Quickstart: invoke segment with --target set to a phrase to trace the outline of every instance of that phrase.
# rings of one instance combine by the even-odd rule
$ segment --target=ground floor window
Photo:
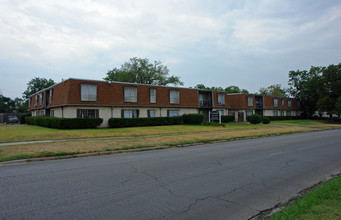
[[[220,116],[224,115],[224,111],[222,110],[218,110]]]
[[[281,116],[284,116],[284,111],[281,111]]]
[[[50,116],[53,117],[54,117],[54,110],[50,110]]]
[[[148,110],[148,117],[155,117],[155,110]]]
[[[77,118],[99,118],[99,110],[97,109],[77,109]]]
[[[278,111],[276,110],[273,111],[273,116],[278,116]]]
[[[139,113],[137,109],[125,109],[123,110],[122,111],[122,118],[138,118],[138,113]]]
[[[291,111],[287,111],[287,116],[291,116]]]
[[[180,115],[178,114],[178,110],[168,110],[167,113],[168,117],[172,117]]]
[[[247,112],[246,110],[247,117],[251,116],[253,113],[253,111],[252,110],[248,110]]]

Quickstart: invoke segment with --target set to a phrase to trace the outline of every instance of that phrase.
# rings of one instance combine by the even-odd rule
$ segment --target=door
[[[244,113],[242,112],[238,112],[238,122],[244,122]]]

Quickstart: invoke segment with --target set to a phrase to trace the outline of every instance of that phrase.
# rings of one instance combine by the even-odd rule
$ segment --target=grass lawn
[[[124,149],[142,148],[160,146],[182,146],[187,144],[200,143],[206,143],[214,141],[227,141],[244,138],[260,137],[265,136],[327,129],[334,128],[341,128],[341,124],[329,124],[319,121],[276,121],[268,125],[254,125],[247,123],[230,123],[225,125],[225,127],[219,126],[187,125],[161,126],[148,127],[91,129],[71,130],[52,129],[36,126],[0,126],[0,142],[17,142],[33,140],[59,140],[70,139],[69,141],[63,141],[50,143],[20,144],[9,146],[0,146],[0,162],[3,161],[40,157],[69,155],[82,153],[95,152],[112,151]],[[90,139],[99,137],[114,137],[109,139]],[[80,138],[91,138],[88,140],[71,140]]]
[[[163,126],[138,127],[126,128],[111,128],[89,129],[79,129],[67,130],[47,128],[38,126],[0,126],[0,143],[15,142],[29,141],[36,140],[50,140],[71,139],[86,138],[107,137],[130,136],[139,136],[163,134],[181,133],[196,132],[227,130],[233,129],[254,128],[258,128],[266,125],[252,125],[248,123],[230,123],[223,127],[206,126],[196,125],[185,125]]]
[[[309,193],[299,200],[294,204],[287,207],[286,208],[270,217],[271,220],[282,219],[317,219],[341,219],[341,176],[340,176],[324,184],[318,188]]]

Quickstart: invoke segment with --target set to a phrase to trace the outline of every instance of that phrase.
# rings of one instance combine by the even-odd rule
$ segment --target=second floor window
[[[52,104],[52,101],[53,91],[54,90],[50,89],[49,94],[49,104]]]
[[[248,97],[248,106],[253,106],[253,97]]]
[[[156,89],[154,88],[152,88],[148,91],[150,91],[150,103],[156,103]]]
[[[137,87],[124,87],[124,102],[137,102]]]
[[[81,84],[81,101],[97,101],[97,85],[93,84]]]
[[[276,99],[273,99],[273,101],[274,107],[278,107],[278,99],[274,98]]]
[[[285,104],[283,103],[285,103],[283,98],[281,101],[282,106],[283,108]]]
[[[223,94],[218,94],[218,105],[225,105],[225,95]]]
[[[291,105],[291,100],[288,100],[288,106],[290,109]]]
[[[170,104],[178,104],[180,103],[179,96],[179,91],[177,90],[170,90],[169,94],[170,96]]]
[[[43,94],[41,92],[39,95],[39,105],[42,105],[42,100]]]

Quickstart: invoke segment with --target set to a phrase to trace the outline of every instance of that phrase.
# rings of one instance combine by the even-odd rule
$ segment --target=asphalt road
[[[330,130],[265,138],[169,149],[145,152],[120,154],[105,156],[38,162],[23,164],[0,165],[0,219],[247,219],[261,211],[269,208],[280,202],[285,202],[302,190],[341,171],[341,130]]]

